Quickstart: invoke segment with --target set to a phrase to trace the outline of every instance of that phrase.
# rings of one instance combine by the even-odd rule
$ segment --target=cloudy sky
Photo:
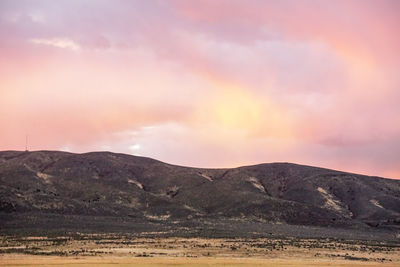
[[[286,161],[396,178],[400,177],[400,1],[339,0],[335,1],[289,0],[276,1],[260,0],[137,1],[127,0],[0,0],[0,150],[23,150],[27,133],[30,150],[48,149],[81,152],[105,150],[147,156],[175,164],[206,167],[229,167],[266,162]]]

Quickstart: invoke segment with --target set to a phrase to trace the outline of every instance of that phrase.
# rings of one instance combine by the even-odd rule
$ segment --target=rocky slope
[[[105,152],[78,154],[54,151],[21,152],[17,151],[2,151],[0,155],[0,215],[4,218],[35,214],[83,216],[87,218],[99,216],[108,216],[112,218],[129,218],[144,221],[172,222],[177,221],[201,221],[206,219],[223,220],[227,219],[253,222],[296,225],[340,227],[400,229],[400,181],[287,163],[272,163],[228,169],[205,169],[176,166],[148,158]],[[7,228],[8,224],[0,222],[0,227]],[[16,223],[23,227],[24,221]]]

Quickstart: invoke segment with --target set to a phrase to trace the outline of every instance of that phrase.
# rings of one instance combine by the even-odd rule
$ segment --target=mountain
[[[386,231],[400,231],[400,180],[395,180],[361,175],[320,168],[287,163],[271,163],[227,169],[212,169],[192,168],[172,165],[148,158],[107,152],[96,152],[81,154],[53,151],[22,152],[18,151],[2,151],[0,155],[0,227],[1,231],[33,228],[50,229],[77,229],[85,224],[85,229],[94,231],[100,227],[104,230],[129,229],[137,231],[148,226],[168,225],[169,231],[173,231],[175,226],[190,231],[194,225],[199,229],[215,230],[210,223],[228,222],[231,227],[237,222],[255,226],[269,225],[322,227],[360,230],[382,229]],[[244,231],[241,225],[237,231]],[[219,228],[224,230],[225,226]]]

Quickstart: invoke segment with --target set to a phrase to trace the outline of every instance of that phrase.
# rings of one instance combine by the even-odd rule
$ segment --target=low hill
[[[81,154],[53,151],[22,152],[18,151],[2,151],[0,156],[0,226],[2,231],[36,228],[47,229],[78,229],[82,227],[88,230],[96,231],[100,228],[106,231],[122,230],[141,231],[145,229],[159,229],[154,225],[164,225],[168,231],[174,231],[174,225],[190,232],[195,228],[199,231],[206,229],[211,236],[215,229],[223,230],[227,224],[243,223],[233,230],[238,233],[263,232],[262,225],[274,225],[274,227],[319,227],[357,230],[366,232],[375,229],[395,233],[400,230],[400,180],[395,180],[361,175],[320,168],[287,163],[272,163],[228,169],[205,169],[176,166],[148,158],[105,152],[96,152]],[[213,227],[210,222],[217,224],[224,222],[225,226]]]

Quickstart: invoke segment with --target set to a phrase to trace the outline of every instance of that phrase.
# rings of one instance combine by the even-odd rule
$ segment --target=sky
[[[174,164],[201,167],[231,167],[268,162],[291,162],[400,179],[400,1],[394,0],[285,0],[279,1],[257,0],[163,0],[35,0],[0,0],[0,150],[24,150],[27,135],[29,150],[61,150],[75,152],[110,151],[150,157]]]

